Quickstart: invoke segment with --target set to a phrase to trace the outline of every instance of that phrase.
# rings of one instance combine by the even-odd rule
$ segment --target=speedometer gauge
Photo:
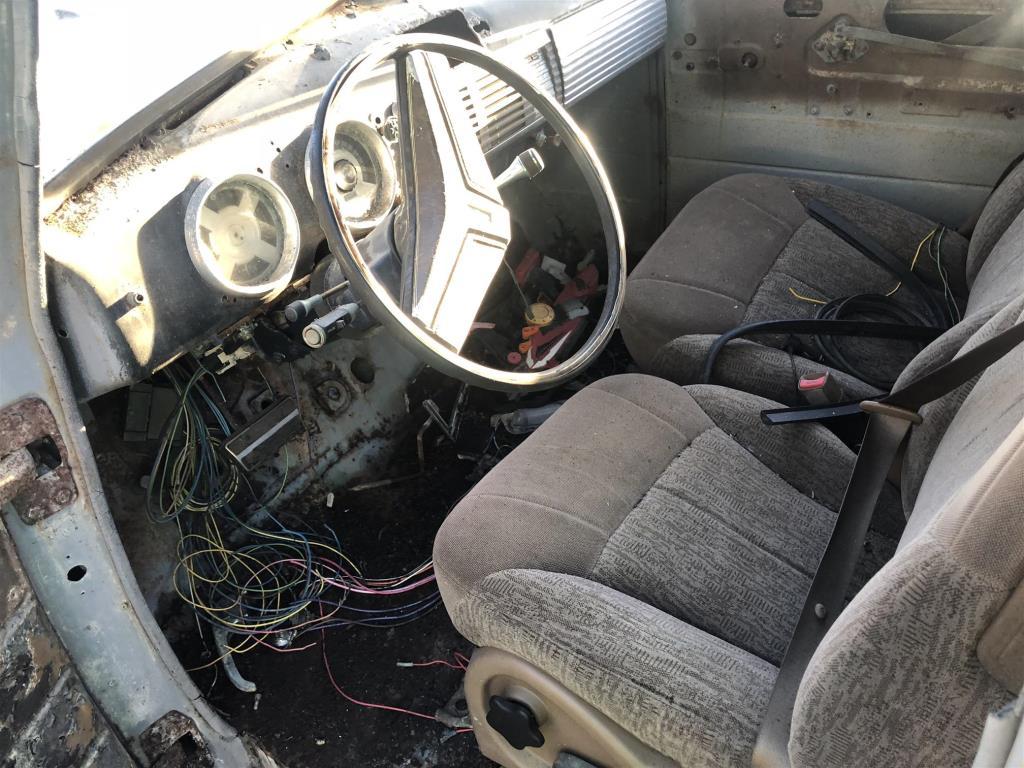
[[[338,210],[354,234],[364,234],[375,228],[391,210],[397,195],[397,177],[391,150],[375,129],[366,123],[353,120],[339,123],[335,130],[333,146],[333,162],[328,171],[328,182]]]
[[[218,183],[208,179],[200,183],[190,199],[185,218],[185,235],[190,256],[197,270],[210,285],[235,295],[260,296],[281,288],[291,279],[298,257],[298,224],[295,212],[287,198],[276,184],[260,176],[244,174],[234,176]]]

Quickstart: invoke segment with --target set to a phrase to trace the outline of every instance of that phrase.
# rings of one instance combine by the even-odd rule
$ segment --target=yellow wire
[[[818,305],[824,305],[828,303],[827,301],[805,296],[799,293],[791,286],[788,291],[796,298],[803,301]]]
[[[922,240],[917,247],[916,251],[909,268],[912,273],[915,267],[924,246],[934,236],[938,230],[937,226],[931,230]],[[902,284],[901,280],[892,290],[885,295],[889,297],[893,296],[900,288]]]
[[[921,241],[917,247],[915,254],[910,265],[910,271],[913,271],[924,247],[928,242],[938,231],[938,227],[931,230]],[[794,287],[789,287],[789,291],[791,295],[799,300],[818,305],[824,305],[828,303],[827,301],[803,295],[796,291]],[[902,282],[901,280],[894,288],[885,295],[890,298],[901,288]]]

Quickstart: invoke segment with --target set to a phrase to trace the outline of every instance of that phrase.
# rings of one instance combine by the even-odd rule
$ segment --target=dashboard
[[[320,17],[249,62],[244,77],[191,115],[134,146],[45,219],[43,231],[53,315],[82,401],[141,380],[186,351],[208,349],[280,300],[305,288],[325,244],[308,188],[306,150],[314,111],[331,76],[369,43],[389,35],[415,31],[445,32],[481,43],[531,77],[559,101],[569,106],[663,45],[666,28],[665,0],[597,0],[581,3],[477,3],[473,8],[399,3],[374,6],[354,13],[341,8]],[[363,82],[334,130],[334,175],[338,204],[357,237],[372,232],[398,203],[393,72],[383,66],[377,75]],[[539,115],[503,83],[468,64],[455,67],[460,95],[485,153],[496,156],[540,129]],[[530,17],[553,10],[552,18]]]

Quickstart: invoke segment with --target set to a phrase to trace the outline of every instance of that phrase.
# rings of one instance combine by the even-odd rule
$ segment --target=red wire
[[[406,714],[435,722],[439,722],[435,716],[398,707],[361,701],[349,695],[339,686],[334,678],[327,655],[326,638],[326,631],[321,629],[322,643],[321,641],[323,659],[328,678],[336,691],[344,698],[351,703],[363,707]],[[458,729],[456,733],[469,731],[473,729]],[[319,611],[323,612],[322,605]]]
[[[415,667],[425,667],[441,665],[460,671],[465,671],[466,667],[461,662],[454,664],[442,659],[433,660],[422,662],[404,662],[399,665],[404,668]]]
[[[361,701],[354,698],[348,694],[338,685],[333,676],[328,659],[326,649],[326,642],[322,646],[324,663],[327,674],[330,681],[335,690],[349,702],[359,706],[370,708],[396,712],[405,714],[437,722],[434,716],[398,707]]]

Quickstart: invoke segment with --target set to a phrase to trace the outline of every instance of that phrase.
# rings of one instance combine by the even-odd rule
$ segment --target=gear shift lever
[[[508,167],[496,177],[495,181],[499,190],[511,183],[524,178],[533,178],[543,171],[545,166],[542,156],[536,149],[530,148],[517,156]]]

